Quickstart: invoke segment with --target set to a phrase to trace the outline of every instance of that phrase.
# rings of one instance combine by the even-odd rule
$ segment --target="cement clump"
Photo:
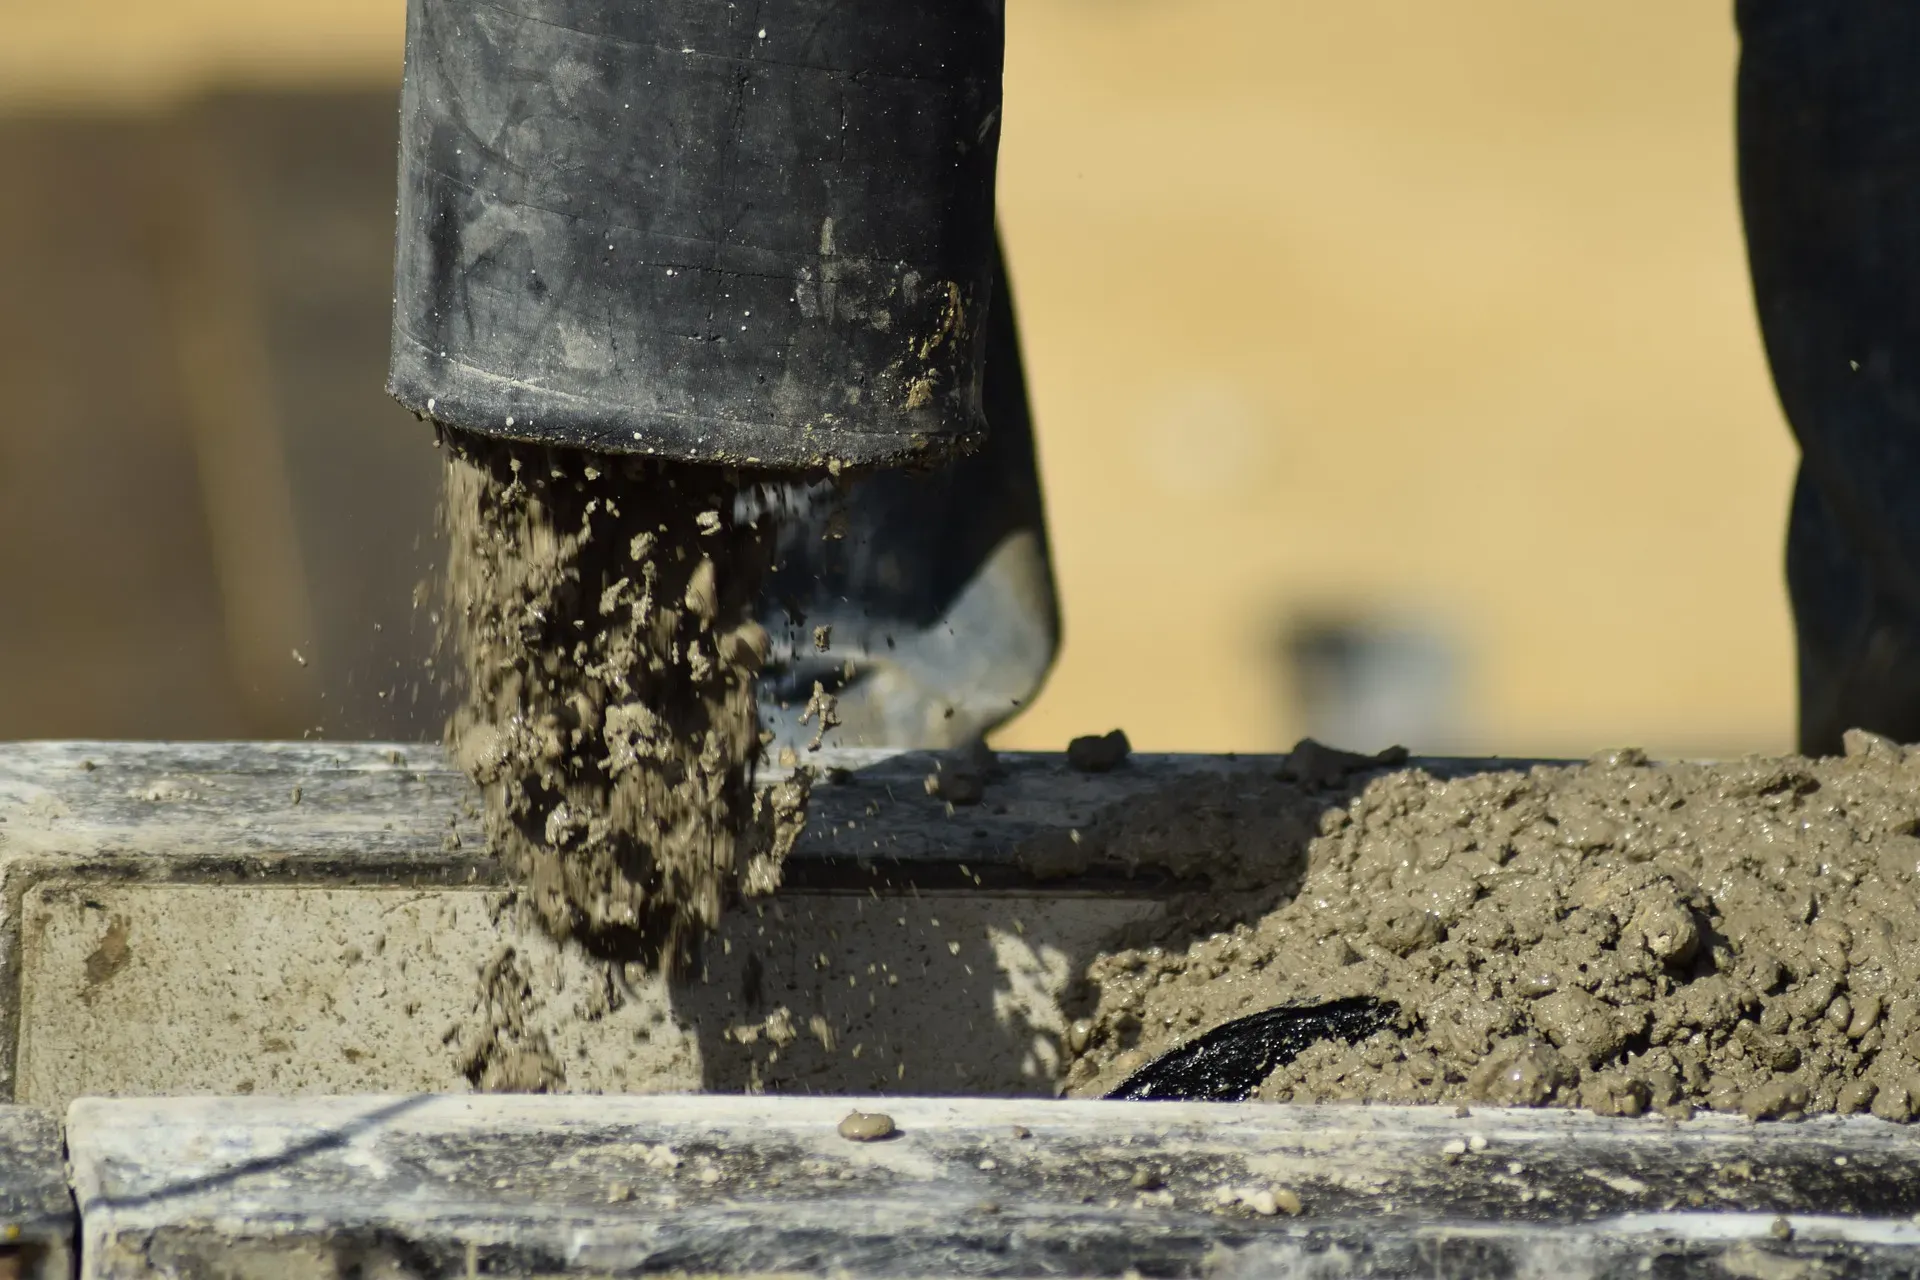
[[[1920,1114],[1920,753],[1856,732],[1844,758],[1652,765],[1636,752],[1617,752],[1577,766],[1500,769],[1443,778],[1414,767],[1375,774],[1318,795],[1253,774],[1240,778],[1240,809],[1257,800],[1274,840],[1261,885],[1230,876],[1180,906],[1151,936],[1127,937],[1093,961],[1068,1092],[1097,1096],[1149,1059],[1226,1020],[1274,1005],[1370,995],[1399,1003],[1401,1023],[1357,1043],[1321,1042],[1271,1073],[1257,1096],[1269,1100],[1581,1106],[1613,1115],[1708,1108],[1765,1118],[1860,1110],[1901,1122]],[[1157,808],[1201,815],[1193,867],[1222,836],[1205,825],[1228,804],[1225,791],[1208,799],[1161,797]],[[1105,822],[1117,844],[1130,822],[1119,812]],[[1170,828],[1155,838],[1178,846],[1181,832]]]
[[[445,429],[448,624],[465,675],[465,698],[447,733],[457,759],[482,787],[493,845],[516,864],[533,908],[550,931],[614,959],[673,964],[736,896],[771,893],[803,819],[806,779],[797,776],[757,800],[752,777],[762,748],[753,683],[769,652],[769,637],[751,614],[774,539],[769,519],[736,519],[736,499],[750,480],[738,472],[486,439]]]

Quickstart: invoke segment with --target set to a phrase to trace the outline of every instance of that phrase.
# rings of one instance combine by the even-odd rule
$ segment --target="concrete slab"
[[[1622,1276],[1721,1273],[1744,1277],[1895,1276],[1920,1267],[1920,1187],[1909,1174],[1920,1142],[1909,1130],[1858,1117],[1779,1126],[1711,1116],[1681,1124],[1564,1113],[1442,1109],[930,1099],[875,1100],[898,1130],[890,1140],[858,1143],[840,1136],[848,1099],[736,1097],[574,1098],[571,1097],[80,1100],[67,1120],[88,1279],[211,1274],[233,1277],[831,1273],[855,1276],[1006,1275]]]
[[[66,1168],[59,1122],[54,1114],[33,1108],[0,1106],[0,1280],[62,1280],[73,1273],[77,1220],[66,1179]]]
[[[372,744],[219,744],[32,743],[0,746],[0,1096],[57,1107],[80,1094],[450,1092],[469,1087],[461,1065],[484,1001],[482,971],[505,972],[530,993],[529,1035],[544,1037],[569,1092],[737,1089],[1050,1095],[1066,1050],[1063,993],[1089,957],[1120,927],[1152,917],[1176,882],[1164,869],[1093,864],[1059,875],[1057,848],[1101,811],[1195,775],[1278,765],[1278,758],[1138,757],[1106,775],[1072,772],[1059,755],[1008,756],[984,803],[957,809],[926,794],[927,755],[826,751],[807,762],[838,780],[818,783],[809,824],[779,896],[737,910],[688,976],[674,980],[609,967],[554,944],[524,919],[503,869],[485,850],[474,792],[434,748]]]

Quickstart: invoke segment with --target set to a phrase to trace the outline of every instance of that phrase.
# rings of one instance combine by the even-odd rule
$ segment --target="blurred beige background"
[[[1731,80],[1736,52],[1728,0],[1618,0],[1601,7],[1523,0],[1012,0],[1001,190],[1065,608],[1066,645],[1051,684],[1000,744],[1044,748],[1118,723],[1146,749],[1276,749],[1309,731],[1357,746],[1573,755],[1631,742],[1663,754],[1782,749],[1791,741],[1792,652],[1778,557],[1792,456],[1751,319],[1732,174]],[[0,256],[0,391],[0,735],[433,734],[433,681],[418,674],[426,639],[407,597],[430,556],[418,494],[434,463],[417,426],[380,400],[401,0],[2,0],[0,11]],[[352,474],[331,462],[336,431],[356,441]]]

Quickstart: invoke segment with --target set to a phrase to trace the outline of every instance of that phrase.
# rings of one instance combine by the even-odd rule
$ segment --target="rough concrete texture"
[[[503,946],[518,945],[521,967],[554,985],[570,985],[579,1029],[597,1028],[592,1056],[583,1040],[573,1077],[582,1088],[698,1087],[698,1069],[682,1036],[655,1038],[646,1000],[627,1001],[612,1026],[598,1027],[589,1013],[609,1014],[607,993],[533,929],[505,943],[496,920],[504,895],[474,890],[258,889],[201,885],[123,886],[42,885],[27,894],[19,1097],[57,1104],[80,1094],[199,1092],[230,1094],[463,1089],[460,1036],[476,992],[475,976]]]
[[[76,1229],[76,1220],[66,1178],[66,1167],[59,1122],[54,1113],[23,1107],[0,1106],[0,1276],[12,1280],[53,1280],[73,1274],[72,1242]]]
[[[557,943],[504,891],[60,884],[37,886],[27,894],[18,1097],[54,1107],[82,1094],[462,1091],[485,1080],[489,1044],[476,976],[491,967],[524,985],[525,1022],[508,1039],[547,1054],[560,1089],[572,1092],[645,1092],[742,1089],[1050,1094],[1064,1062],[1062,998],[1074,966],[1118,927],[1155,909],[1137,900],[971,898],[950,892],[895,899],[795,894],[727,918],[699,968],[675,980],[637,966],[622,974]]]
[[[92,887],[183,884],[292,888],[354,886],[368,889],[483,884],[499,878],[498,867],[483,855],[477,801],[470,784],[440,763],[417,769],[408,761],[419,749],[369,745],[28,743],[0,746],[0,1096],[14,1095],[23,1000],[34,985],[21,927],[28,893],[40,886]],[[328,958],[287,955],[282,960],[290,971],[305,963],[334,964]],[[117,947],[108,945],[96,963],[96,971],[114,968]]]
[[[1364,996],[1395,1001],[1402,1016],[1359,1043],[1323,1039],[1273,1071],[1258,1095],[1273,1101],[1475,1102],[1582,1107],[1627,1115],[1704,1106],[1767,1120],[1829,1110],[1907,1122],[1920,1111],[1920,938],[1913,898],[1920,871],[1920,752],[1850,731],[1844,757],[1653,764],[1637,751],[1608,752],[1582,764],[1438,777],[1419,767],[1360,775],[1311,793],[1261,777],[1203,782],[1119,811],[1117,839],[1155,812],[1250,810],[1236,830],[1266,824],[1277,873],[1243,888],[1226,882],[1163,922],[1157,933],[1100,959],[1088,970],[1099,995],[1071,1087],[1098,1095],[1144,1059],[1227,1019],[1285,1004]],[[1190,818],[1167,829],[1198,834]]]
[[[1395,1276],[1724,1274],[1758,1280],[1901,1276],[1920,1264],[1919,1204],[1906,1131],[1866,1117],[1762,1128],[1719,1116],[1668,1125],[1539,1111],[928,1099],[681,1097],[584,1099],[520,1097],[81,1100],[68,1113],[74,1180],[83,1219],[84,1277],[272,1277],[833,1273],[853,1276],[1077,1274]]]

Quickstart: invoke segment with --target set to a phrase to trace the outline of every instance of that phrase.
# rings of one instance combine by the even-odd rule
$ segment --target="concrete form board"
[[[1246,764],[1215,757],[1142,757],[1109,774],[1072,773],[1058,756],[1009,756],[985,803],[955,810],[925,793],[929,756],[823,751],[807,763],[842,780],[818,782],[808,828],[781,895],[737,909],[691,972],[677,979],[607,969],[550,942],[517,908],[504,870],[486,851],[474,792],[433,747],[376,745],[36,743],[0,747],[0,1094],[56,1107],[81,1094],[458,1091],[461,1030],[478,997],[478,970],[507,946],[542,997],[538,1016],[566,1070],[566,1090],[647,1092],[696,1088],[1050,1094],[1067,1025],[1060,995],[1105,937],[1158,911],[1166,876],[1097,866],[1067,877],[1035,875],[1027,856],[1110,806],[1190,775]]]
[[[1550,1275],[1584,1277],[1717,1273],[1749,1277],[1894,1276],[1920,1268],[1920,1191],[1909,1174],[1916,1142],[1907,1130],[1862,1117],[1773,1126],[1710,1116],[1686,1122],[1605,1119],[1577,1113],[1388,1108],[893,1098],[867,1104],[892,1116],[899,1133],[887,1142],[850,1142],[837,1133],[849,1099],[724,1097],[578,1098],[82,1099],[69,1112],[69,1132],[87,1278],[218,1274],[224,1277],[717,1274],[980,1275]]]

